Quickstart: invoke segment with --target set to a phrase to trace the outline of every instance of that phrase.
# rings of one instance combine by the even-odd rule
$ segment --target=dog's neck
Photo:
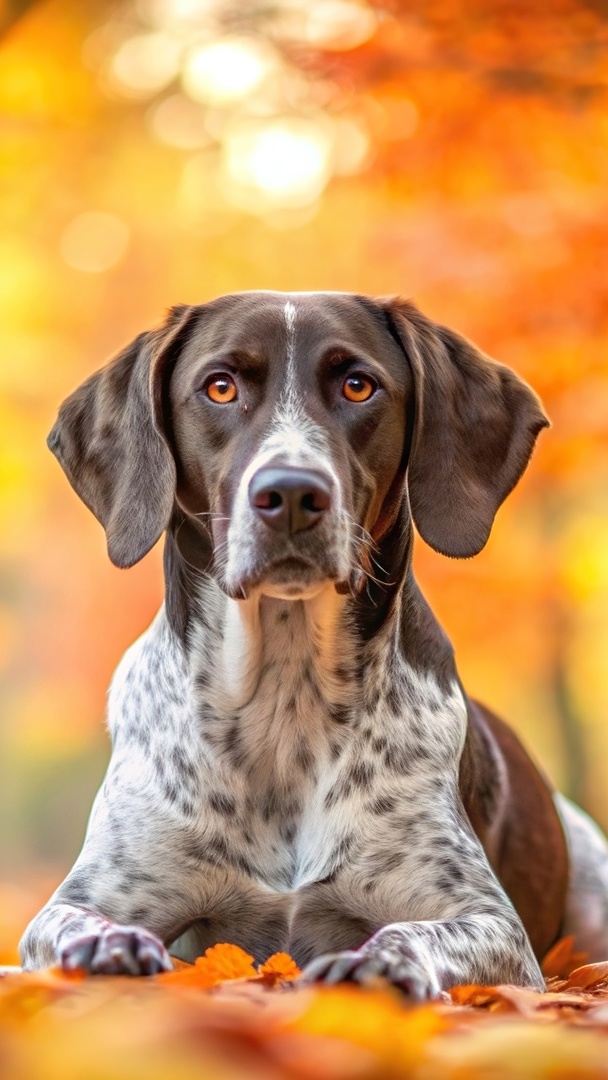
[[[246,601],[227,598],[211,577],[205,577],[199,587],[199,617],[192,622],[189,639],[195,665],[201,661],[213,665],[209,680],[216,710],[233,712],[244,707],[252,701],[264,680],[271,674],[279,691],[293,698],[306,685],[315,687],[314,692],[331,706],[340,704],[344,696],[343,689],[355,682],[357,651],[349,620],[348,603],[329,583],[309,600],[281,600],[255,592]]]
[[[314,665],[319,684],[329,701],[340,701],[339,684],[360,679],[367,652],[366,645],[373,642],[375,654],[379,648],[397,649],[413,670],[432,674],[447,690],[456,677],[452,646],[418,588],[412,569],[413,528],[406,507],[383,538],[373,562],[374,571],[356,597],[339,594],[330,582],[309,600],[278,600],[256,592],[247,600],[228,599],[211,575],[213,556],[209,534],[203,525],[177,513],[167,534],[165,550],[166,612],[173,631],[184,641],[195,641],[208,655],[209,641],[213,639],[215,660],[227,695],[236,703],[252,699],[262,670],[284,650],[287,639],[298,653],[300,666]]]
[[[318,775],[332,776],[347,749],[356,762],[367,738],[388,746],[405,723],[420,729],[419,717],[453,716],[460,733],[462,700],[455,686],[456,675],[451,648],[417,588],[410,566],[411,543],[392,541],[381,546],[379,554],[386,583],[378,577],[358,595],[342,594],[329,582],[308,600],[282,600],[256,592],[244,601],[228,597],[213,576],[209,552],[196,547],[197,533],[186,526],[169,539],[166,567],[174,576],[167,584],[167,615],[174,634],[179,611],[196,711],[208,752],[220,768],[244,770],[248,784],[263,792],[282,790],[296,771],[306,791],[313,790]]]

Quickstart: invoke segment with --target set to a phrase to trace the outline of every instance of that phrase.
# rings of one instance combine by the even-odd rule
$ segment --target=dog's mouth
[[[273,560],[243,579],[236,588],[229,590],[235,597],[246,598],[255,590],[265,595],[283,599],[307,599],[313,596],[324,586],[337,580],[338,574],[326,566],[321,566],[304,557],[290,555]]]

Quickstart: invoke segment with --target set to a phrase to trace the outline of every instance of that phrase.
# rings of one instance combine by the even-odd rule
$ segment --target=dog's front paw
[[[313,982],[331,985],[346,981],[368,986],[381,979],[386,981],[399,988],[410,1000],[418,1002],[433,1000],[442,996],[441,988],[434,973],[426,971],[415,959],[400,954],[396,951],[385,949],[368,950],[364,949],[329,954],[316,958],[306,966],[301,977],[303,982]]]
[[[156,936],[142,928],[109,924],[93,934],[74,936],[63,945],[60,956],[60,966],[65,972],[80,969],[92,974],[117,975],[152,975],[172,969],[172,964],[168,953],[163,944]]]

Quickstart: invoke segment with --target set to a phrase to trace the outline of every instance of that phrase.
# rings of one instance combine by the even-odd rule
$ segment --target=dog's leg
[[[596,823],[581,809],[561,794],[555,794],[555,802],[564,826],[570,857],[570,877],[563,930],[564,935],[574,934],[576,947],[588,952],[590,961],[596,962],[608,959],[608,841]]]
[[[280,923],[287,925],[286,897],[273,898],[272,893],[227,865],[219,865],[213,850],[214,833],[208,828],[202,832],[189,826],[163,797],[143,758],[128,761],[129,775],[137,784],[131,788],[125,775],[127,764],[122,757],[113,758],[107,779],[95,803],[83,850],[71,873],[27,929],[21,944],[22,966],[27,970],[56,965],[66,970],[82,969],[91,973],[149,975],[172,967],[167,948],[188,928],[207,916],[216,917],[229,912],[233,937],[247,945],[260,939],[271,953],[274,940],[285,942]]]
[[[304,979],[332,984],[344,981],[367,983],[382,977],[402,989],[415,1001],[435,999],[453,985],[475,983],[512,983],[543,991],[544,983],[519,920],[514,914],[509,918],[471,913],[450,920],[391,924],[378,931],[360,949],[325,955],[311,962],[304,971]]]
[[[293,918],[294,955],[305,960],[317,954],[303,971],[306,980],[334,983],[346,980],[364,983],[381,976],[405,990],[415,1001],[435,998],[453,985],[465,983],[511,983],[543,990],[544,982],[521,921],[491,870],[484,853],[463,812],[442,816],[428,809],[423,823],[428,842],[419,849],[413,839],[408,851],[391,840],[387,829],[384,851],[391,853],[383,869],[376,852],[362,850],[355,863],[338,871],[334,881],[310,886]],[[335,934],[335,912],[344,911],[344,924],[352,926],[355,918],[379,928],[363,944],[318,956]],[[330,913],[327,934],[323,911]]]
[[[192,918],[201,913],[202,896],[197,896],[186,873],[193,870],[185,848],[186,832],[159,793],[155,796],[144,758],[114,755],[104,784],[95,802],[83,850],[75,866],[49,902],[28,927],[20,947],[25,970],[58,964],[67,970],[77,968],[100,973],[150,974],[171,967],[166,946]],[[168,856],[167,836],[171,836],[173,847]],[[137,786],[130,786],[137,777]]]
[[[103,788],[95,805],[83,850],[74,868],[45,907],[29,925],[21,943],[22,962],[25,969],[59,965],[68,970],[76,967],[99,973],[151,974],[170,967],[170,961],[164,944],[187,918],[189,904],[182,899],[183,883],[178,869],[167,865],[166,853],[161,851],[162,821],[151,809],[146,818],[131,798],[128,813],[120,816]]]
[[[202,749],[199,726],[188,699],[189,676],[184,655],[161,616],[123,658],[112,684],[109,703],[109,721],[114,750],[106,778],[95,802],[82,852],[70,874],[27,929],[20,948],[25,969],[54,965],[103,973],[149,974],[171,966],[166,948],[193,922],[219,909],[233,912],[235,923],[247,929],[260,905],[260,888],[250,878],[221,863],[216,851],[223,850],[226,820],[211,812],[206,794],[215,781]]]
[[[48,904],[30,924],[21,942],[21,953],[24,971],[50,966],[60,966],[67,971],[81,969],[90,973],[148,975],[171,969],[171,961],[164,945],[158,936],[139,926],[116,923],[57,900]]]

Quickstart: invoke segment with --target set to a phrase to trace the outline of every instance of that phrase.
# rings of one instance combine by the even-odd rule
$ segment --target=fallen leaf
[[[567,978],[573,970],[584,964],[588,958],[588,954],[584,952],[574,953],[574,935],[570,935],[559,940],[549,951],[542,962],[541,969],[542,973],[546,979],[559,978]]]
[[[599,963],[582,966],[572,971],[563,989],[568,989],[576,987],[584,989],[588,989],[592,987],[608,986],[608,961]]]
[[[301,973],[300,969],[290,955],[284,952],[280,952],[272,955],[265,963],[258,966],[258,972],[261,977],[287,980],[292,980],[298,977]]]

